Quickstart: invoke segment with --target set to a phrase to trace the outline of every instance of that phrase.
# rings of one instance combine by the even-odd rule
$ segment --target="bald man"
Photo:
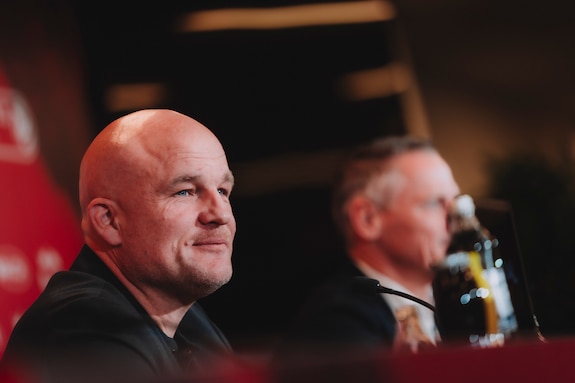
[[[85,245],[69,270],[55,274],[40,297],[21,318],[13,330],[2,363],[14,367],[16,363],[40,381],[75,382],[147,381],[189,375],[232,354],[229,342],[198,304],[197,300],[211,294],[229,281],[232,275],[231,255],[236,226],[229,198],[234,182],[223,147],[212,132],[196,120],[172,110],[141,110],[115,120],[99,133],[86,151],[80,166],[79,191]]]

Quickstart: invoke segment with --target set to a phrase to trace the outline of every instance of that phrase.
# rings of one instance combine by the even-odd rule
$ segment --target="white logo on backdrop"
[[[0,245],[0,288],[11,293],[21,293],[25,292],[30,288],[32,281],[32,272],[27,260],[26,254],[22,251],[14,246],[8,245]]]
[[[51,277],[55,273],[63,269],[64,267],[64,263],[62,257],[57,250],[49,246],[43,246],[38,250],[36,258],[37,272],[37,279],[38,287],[43,290]]]
[[[23,95],[19,92],[13,89],[6,87],[0,87],[0,161],[16,163],[29,163],[34,161],[38,154],[38,139],[32,114],[28,105]]]

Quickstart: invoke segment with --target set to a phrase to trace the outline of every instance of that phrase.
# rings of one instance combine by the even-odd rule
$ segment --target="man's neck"
[[[382,275],[400,285],[409,291],[409,293],[419,298],[427,301],[430,297],[431,281],[431,275],[427,275],[417,270],[410,270],[400,269],[391,264],[389,264],[382,262],[370,262],[370,260],[362,258],[363,259],[355,259],[354,262],[358,268],[368,276],[377,279],[378,275]]]
[[[113,261],[106,257],[101,257],[103,261],[118,279],[134,297],[163,332],[168,336],[173,338],[178,327],[185,314],[193,304],[184,305],[180,302],[153,289],[147,289],[135,285],[128,279],[124,275]]]
[[[171,338],[174,338],[176,331],[188,308],[181,308],[177,310],[171,312],[159,314],[150,313],[150,311],[144,306],[149,313],[151,317],[158,326],[165,334]]]

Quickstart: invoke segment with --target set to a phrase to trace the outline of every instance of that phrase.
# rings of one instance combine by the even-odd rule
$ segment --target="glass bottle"
[[[448,223],[452,238],[445,260],[435,267],[435,276],[432,284],[436,310],[436,317],[439,331],[443,340],[447,342],[468,342],[475,346],[488,347],[502,345],[518,328],[514,309],[503,266],[503,260],[498,253],[498,240],[480,223],[475,214],[475,203],[469,195],[460,195],[453,202],[450,208]]]

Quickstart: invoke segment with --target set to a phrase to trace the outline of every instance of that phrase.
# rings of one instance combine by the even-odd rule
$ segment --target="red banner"
[[[40,293],[53,273],[64,268],[68,268],[82,244],[79,222],[66,195],[53,181],[40,153],[37,130],[32,112],[27,104],[25,96],[11,87],[0,67],[0,266],[0,301],[2,306],[0,318],[0,356],[3,351],[13,326],[20,316]]]

